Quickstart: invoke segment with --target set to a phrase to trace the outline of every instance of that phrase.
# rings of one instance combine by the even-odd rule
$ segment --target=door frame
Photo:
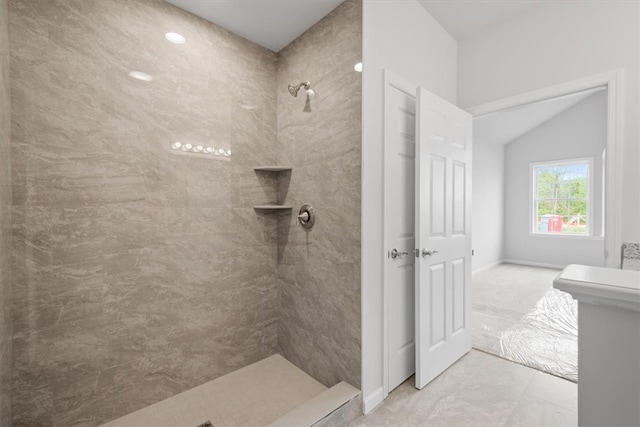
[[[465,109],[475,118],[493,114],[509,109],[587,90],[606,86],[607,92],[607,129],[605,167],[604,233],[605,257],[605,267],[619,268],[621,263],[621,247],[622,243],[621,224],[622,202],[621,192],[623,159],[621,153],[623,125],[622,121],[623,113],[623,82],[624,72],[622,68],[567,82],[553,86],[525,93]]]
[[[384,93],[383,103],[384,107],[383,128],[383,206],[383,234],[382,238],[383,246],[382,262],[383,280],[382,296],[383,306],[382,314],[383,326],[383,353],[382,357],[383,365],[383,378],[382,399],[386,398],[390,392],[389,387],[389,307],[388,303],[389,289],[389,282],[388,278],[389,270],[387,252],[390,247],[390,237],[388,234],[388,224],[392,219],[391,210],[387,202],[391,193],[394,189],[390,188],[390,184],[388,179],[390,168],[389,162],[392,155],[392,146],[390,142],[392,137],[387,121],[391,116],[390,92],[392,88],[400,91],[415,99],[417,86],[410,83],[387,69],[384,69]]]
[[[623,84],[624,72],[622,68],[536,90],[467,108],[465,109],[475,117],[496,113],[500,111],[594,88],[605,86],[608,92],[605,188],[605,249],[608,255],[605,260],[607,267],[619,267],[621,256],[621,206],[622,160],[621,155],[623,124]],[[389,369],[388,346],[388,289],[386,257],[389,242],[383,227],[391,219],[385,202],[388,198],[388,190],[385,178],[388,173],[387,157],[388,141],[390,140],[389,129],[384,123],[389,116],[389,89],[394,88],[415,97],[415,91],[418,86],[410,83],[387,69],[383,69],[384,88],[383,93],[383,169],[382,173],[383,183],[383,204],[384,208],[382,213],[383,229],[382,237],[383,251],[380,255],[382,262],[382,363],[382,389],[373,390],[364,400],[364,412],[366,413],[387,397],[389,393],[388,374]],[[365,362],[363,356],[363,376]],[[367,328],[363,324],[363,331]]]

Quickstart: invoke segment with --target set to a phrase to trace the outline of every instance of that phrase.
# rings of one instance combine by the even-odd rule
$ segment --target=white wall
[[[383,69],[388,69],[413,84],[424,87],[451,102],[456,103],[457,53],[457,43],[416,0],[396,1],[363,0],[363,90],[362,201],[362,383],[365,411],[369,411],[384,398],[383,386],[382,291],[383,282],[382,265],[385,260],[386,249],[382,247],[383,214]]]
[[[466,108],[511,96],[555,85],[619,68],[624,69],[624,87],[622,159],[622,197],[624,204],[622,211],[622,240],[640,241],[640,152],[638,140],[638,117],[640,41],[640,2],[628,2],[611,0],[599,2],[549,2],[527,14],[494,27],[480,34],[460,41],[458,61],[459,72],[458,89],[459,104]]]
[[[473,150],[473,193],[472,216],[472,237],[474,253],[472,267],[474,271],[489,265],[500,262],[504,257],[503,251],[504,239],[504,172],[505,146],[501,144],[477,139],[474,133]]]
[[[531,208],[530,197],[530,163],[590,157],[593,158],[593,209],[591,213],[594,235],[600,235],[602,230],[602,154],[606,145],[607,91],[600,91],[512,142],[507,144],[505,152],[505,259],[515,261],[523,261],[528,263],[564,266],[572,263],[599,266],[604,266],[604,239],[600,237],[530,235]]]

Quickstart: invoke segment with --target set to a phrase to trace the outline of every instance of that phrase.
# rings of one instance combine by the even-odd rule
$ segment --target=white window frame
[[[583,158],[576,158],[538,162],[534,162],[530,163],[530,176],[529,195],[530,207],[529,211],[530,219],[530,235],[538,237],[542,236],[546,237],[581,238],[593,238],[593,223],[594,219],[593,214],[594,183],[593,176],[593,169],[594,161],[593,157],[585,157]],[[587,163],[587,212],[586,214],[588,219],[586,233],[557,233],[541,232],[537,230],[537,185],[536,168],[545,167],[558,167],[567,166]]]

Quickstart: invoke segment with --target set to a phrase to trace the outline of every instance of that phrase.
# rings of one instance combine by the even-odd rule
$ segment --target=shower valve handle
[[[298,215],[298,219],[302,221],[303,222],[308,222],[310,218],[310,217],[309,213],[305,211],[305,212],[302,213]]]
[[[297,219],[300,225],[306,230],[312,229],[315,223],[315,216],[313,208],[309,205],[305,203],[300,209],[297,216]]]

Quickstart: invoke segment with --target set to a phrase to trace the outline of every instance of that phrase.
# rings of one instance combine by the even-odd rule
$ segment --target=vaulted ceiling
[[[165,1],[224,28],[273,51],[278,52],[333,10],[345,0],[187,0],[167,0]]]

